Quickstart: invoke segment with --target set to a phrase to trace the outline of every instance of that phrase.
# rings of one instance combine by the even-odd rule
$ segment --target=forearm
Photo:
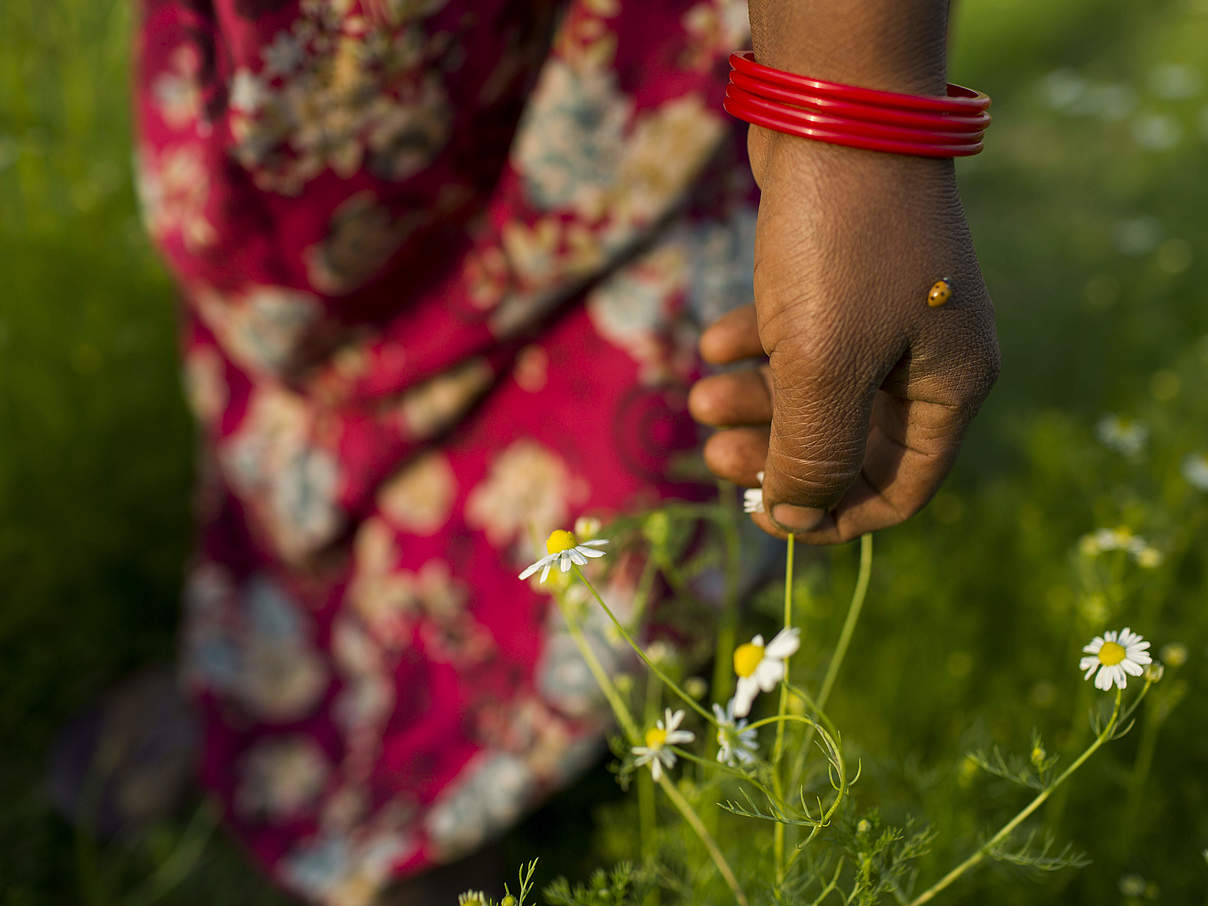
[[[749,0],[753,47],[757,61],[767,65],[819,78],[894,91],[942,95],[946,79],[946,40],[949,0]]]

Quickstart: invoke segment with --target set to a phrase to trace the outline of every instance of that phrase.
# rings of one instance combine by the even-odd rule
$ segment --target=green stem
[[[612,622],[619,633],[643,662],[667,687],[716,729],[717,725],[715,718],[701,706],[657,666],[653,663],[604,601],[592,583],[587,579],[578,566],[574,564],[573,569],[576,575],[586,586]]]
[[[688,824],[694,830],[711,857],[718,870],[733,894],[739,906],[749,906],[749,902],[727,862],[696,813],[666,776],[661,776],[659,782],[660,786]]]
[[[640,731],[629,710],[612,681],[598,659],[559,596],[557,600],[572,637],[632,746],[640,745],[643,741]],[[664,775],[659,780],[659,785],[700,839],[713,860],[719,872],[730,888],[740,906],[750,905],[733,872],[711,836],[691,807]],[[580,577],[595,595],[595,590],[579,572]],[[620,627],[614,616],[609,612],[615,624]],[[597,600],[608,610],[596,593]]]
[[[653,836],[656,825],[656,816],[653,779],[644,771],[638,779],[639,818],[640,838],[642,842],[642,852],[648,854],[653,852]],[[659,685],[649,680],[646,685],[645,718],[646,725],[650,726],[657,720],[659,699]]]
[[[1111,737],[1119,718],[1123,691],[1118,689],[1112,713],[1108,723],[1086,750],[1047,787],[1022,809],[997,832],[966,859],[911,902],[909,906],[919,906],[932,900],[935,896],[984,859],[987,853],[1010,834],[1048,799],[1052,792],[1076,771]]]
[[[839,638],[827,669],[820,692],[814,705],[816,712],[821,715],[827,703],[850,644],[866,598],[871,574],[873,547],[872,534],[864,534],[860,540],[860,561],[856,584]],[[792,785],[796,786],[800,781],[806,757],[815,734],[811,730],[797,753],[792,774]]]
[[[792,618],[794,557],[795,535],[789,534],[787,541],[783,618],[784,629],[792,628]],[[780,772],[780,763],[783,751],[783,741],[785,721],[777,721],[776,735],[772,755],[772,770],[773,786],[778,799],[783,799],[783,788]],[[785,825],[777,823],[774,829],[774,855],[778,887],[783,885],[785,874],[784,849],[785,839]],[[789,662],[787,658],[784,662],[784,675],[781,684],[777,716],[782,717],[787,713],[789,673]]]

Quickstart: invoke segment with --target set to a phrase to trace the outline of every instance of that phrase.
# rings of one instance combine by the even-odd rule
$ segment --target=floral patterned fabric
[[[177,276],[184,302],[182,339],[187,391],[203,435],[199,550],[186,594],[183,673],[204,717],[203,779],[226,805],[230,824],[279,881],[305,898],[329,904],[366,904],[388,880],[470,852],[576,773],[597,752],[606,714],[550,598],[515,574],[541,551],[540,538],[585,512],[604,515],[692,490],[667,478],[669,463],[699,440],[683,409],[699,323],[749,298],[754,211],[743,134],[719,109],[728,51],[745,43],[746,5],[732,0],[528,0],[144,0],[137,69],[138,179],[148,227]],[[598,624],[587,632],[610,669],[631,666]],[[634,572],[622,562],[610,575],[612,598],[623,610]]]

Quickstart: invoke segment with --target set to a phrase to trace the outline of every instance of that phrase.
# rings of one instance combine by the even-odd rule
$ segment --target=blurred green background
[[[1034,725],[1062,752],[1088,741],[1085,713],[1094,693],[1075,671],[1080,646],[1105,628],[1129,624],[1161,646],[1178,642],[1189,655],[1156,689],[1137,730],[1099,757],[1044,813],[1047,828],[1089,852],[1093,866],[1031,882],[997,869],[981,872],[951,891],[949,903],[1205,902],[1208,898],[1208,740],[1202,686],[1206,651],[1205,496],[1180,473],[1184,456],[1208,448],[1208,251],[1204,219],[1208,203],[1208,3],[1203,0],[960,0],[951,77],[993,94],[995,123],[983,156],[960,163],[963,190],[1000,323],[1004,373],[947,488],[918,520],[880,536],[870,603],[833,704],[833,716],[868,767],[856,799],[927,813],[941,835],[923,874],[928,880],[966,852],[978,825],[1008,816],[1025,798],[963,767],[965,748],[995,742],[1027,752]],[[126,2],[5,0],[0,6],[0,652],[0,904],[128,902],[185,841],[201,848],[183,883],[159,898],[174,903],[267,903],[279,899],[219,834],[199,840],[183,818],[123,844],[96,845],[51,814],[43,790],[44,757],[57,729],[125,674],[171,657],[182,566],[188,553],[192,434],[176,374],[174,289],[141,230],[131,186],[127,59],[133,12]],[[821,664],[838,628],[855,560],[850,548],[820,559],[801,576],[810,593],[805,661]],[[1124,525],[1164,554],[1159,567],[1145,570],[1123,554],[1082,555],[1078,539],[1097,528]],[[1142,450],[1129,456],[1100,443],[1095,427],[1107,412],[1141,420],[1149,434]]]

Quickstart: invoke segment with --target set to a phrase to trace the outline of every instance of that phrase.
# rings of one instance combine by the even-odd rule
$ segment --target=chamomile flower
[[[1200,453],[1187,455],[1182,462],[1182,473],[1187,482],[1197,489],[1203,491],[1208,491],[1208,453]]]
[[[570,572],[572,565],[585,566],[589,558],[596,558],[604,556],[605,552],[597,549],[607,545],[607,540],[599,539],[578,543],[573,532],[563,530],[556,530],[549,535],[546,543],[547,555],[527,567],[519,576],[522,581],[541,569],[539,581],[544,584],[553,566],[557,565],[562,573]]]
[[[717,733],[718,750],[717,761],[733,767],[753,763],[758,748],[757,730],[747,728],[747,719],[735,719],[735,699],[731,697],[724,710],[717,702],[712,705],[718,726]]]
[[[487,902],[485,893],[481,891],[467,890],[459,895],[457,902],[459,906],[486,906]]]
[[[798,650],[800,630],[796,628],[784,628],[765,646],[762,635],[755,636],[751,642],[739,646],[734,650],[733,663],[738,678],[734,704],[734,714],[739,717],[745,717],[749,714],[752,703],[759,691],[770,692],[785,676],[785,660]]]
[[[676,756],[668,747],[673,745],[692,742],[696,738],[692,732],[678,729],[685,715],[683,710],[673,712],[667,708],[663,719],[658,721],[655,727],[647,730],[645,736],[645,745],[632,747],[636,766],[649,764],[654,781],[661,779],[663,768],[671,769],[676,761]]]
[[[756,477],[760,487],[745,489],[743,495],[743,509],[745,513],[760,513],[764,512],[764,508],[762,498],[762,484],[765,472],[761,471],[757,473]]]
[[[1082,649],[1088,655],[1080,660],[1079,669],[1084,671],[1086,680],[1097,672],[1094,683],[1097,689],[1109,691],[1114,683],[1119,690],[1126,687],[1127,675],[1140,676],[1144,673],[1144,667],[1153,661],[1148,651],[1150,643],[1126,627],[1119,631],[1106,631],[1102,637],[1097,636]]]
[[[1146,444],[1149,434],[1148,428],[1143,424],[1114,414],[1103,417],[1096,425],[1096,432],[1099,439],[1106,447],[1128,456],[1136,456],[1142,451]]]

